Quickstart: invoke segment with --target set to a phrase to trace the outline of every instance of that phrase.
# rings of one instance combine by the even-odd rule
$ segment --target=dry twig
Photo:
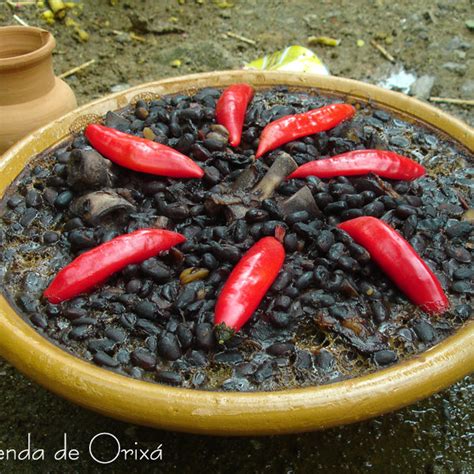
[[[15,15],[17,14],[13,15],[13,17],[20,25],[28,27],[30,25],[27,23],[17,15]]]
[[[66,71],[57,77],[62,78],[64,78],[76,73],[77,72],[88,67],[94,63],[95,63],[95,59],[93,59],[71,69]]]
[[[429,99],[431,102],[440,103],[456,104],[461,105],[474,105],[474,100],[472,99],[468,100],[455,98],[432,97],[431,97]]]
[[[371,45],[377,49],[386,59],[393,63],[395,63],[395,58],[382,46],[374,40],[371,40]]]
[[[237,34],[230,32],[228,32],[226,33],[228,37],[236,39],[251,45],[255,45],[257,44],[256,41],[253,40]]]

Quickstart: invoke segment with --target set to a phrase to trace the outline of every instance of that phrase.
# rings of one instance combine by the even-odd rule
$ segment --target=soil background
[[[471,1],[379,0],[372,1],[196,0],[167,1],[137,0],[87,0],[67,14],[78,26],[59,21],[48,25],[41,16],[43,9],[31,4],[16,9],[0,1],[0,25],[16,24],[14,13],[28,24],[52,30],[58,44],[53,58],[57,75],[94,58],[95,63],[66,79],[82,104],[112,92],[145,82],[193,72],[240,68],[246,62],[289,45],[307,46],[308,36],[329,36],[342,40],[337,47],[311,46],[333,74],[378,84],[401,68],[417,77],[430,76],[411,91],[426,99],[432,96],[474,99],[474,55],[472,26],[474,11]],[[110,472],[215,472],[219,473],[254,472],[303,473],[309,472],[474,473],[473,432],[474,420],[473,393],[474,379],[469,377],[443,392],[408,408],[363,423],[300,435],[253,438],[217,438],[160,431],[114,421],[68,403],[26,379],[7,363],[0,360],[0,450],[26,448],[30,432],[32,447],[45,449],[45,461],[0,461],[0,472],[102,472],[105,468],[92,460],[88,453],[89,442],[98,432],[114,433],[124,448],[154,449],[162,443],[163,461],[149,462],[119,458],[107,467]],[[54,461],[53,453],[62,447],[64,433],[68,434],[68,446],[79,450],[81,456],[75,462]],[[474,117],[468,106],[438,104],[441,108],[473,125]],[[393,64],[369,43],[374,39],[396,57]],[[113,457],[114,443],[106,442],[100,449],[105,459]],[[77,27],[90,34],[88,41],[81,41]],[[252,42],[236,39],[232,34],[244,36]]]

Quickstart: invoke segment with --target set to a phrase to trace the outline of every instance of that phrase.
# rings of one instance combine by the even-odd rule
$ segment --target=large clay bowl
[[[359,421],[401,408],[445,388],[474,370],[474,321],[468,322],[452,336],[420,355],[386,369],[349,380],[321,386],[272,392],[246,393],[213,392],[170,387],[136,380],[113,373],[72,356],[42,337],[19,316],[4,298],[0,296],[0,354],[29,377],[53,392],[78,404],[106,415],[130,422],[173,430],[222,435],[238,435],[287,433],[312,430]],[[322,92],[337,93],[363,101],[370,101],[407,118],[419,120],[443,132],[470,150],[474,150],[474,132],[467,125],[432,107],[403,95],[344,78],[272,72],[231,71],[200,74],[150,83],[92,102],[32,133],[4,154],[0,163],[0,195],[6,189],[32,156],[48,148],[70,134],[71,127],[77,127],[78,121],[87,121],[87,115],[104,113],[124,106],[140,93],[167,94],[209,86],[224,86],[244,81],[259,87],[283,85],[305,88],[316,88]]]

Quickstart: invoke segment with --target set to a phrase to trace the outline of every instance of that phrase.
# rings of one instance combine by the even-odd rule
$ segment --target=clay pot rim
[[[30,65],[40,61],[52,54],[52,52],[56,45],[56,42],[52,34],[48,31],[38,27],[24,26],[8,26],[0,27],[0,38],[1,40],[3,35],[7,36],[11,33],[26,34],[30,36],[37,36],[42,40],[43,44],[36,49],[27,53],[5,58],[0,58],[0,70],[13,69]]]
[[[326,385],[269,392],[216,392],[172,387],[132,379],[98,367],[74,356],[48,341],[22,319],[4,297],[0,295],[0,354],[20,370],[50,390],[82,406],[125,421],[180,431],[223,435],[276,434],[306,431],[359,421],[406,406],[448,386],[474,370],[474,321],[468,321],[455,334],[423,353],[387,368],[363,376]],[[429,105],[395,92],[383,90],[375,86],[344,78],[274,72],[222,71],[167,79],[142,85],[95,101],[55,121],[31,134],[5,153],[0,164],[0,196],[32,155],[53,145],[66,136],[79,124],[83,126],[109,110],[121,108],[141,95],[151,92],[158,94],[186,92],[208,86],[223,87],[238,82],[249,82],[260,88],[281,85],[354,97],[364,101],[372,101],[391,111],[432,125],[469,149],[474,149],[474,131],[464,123]]]

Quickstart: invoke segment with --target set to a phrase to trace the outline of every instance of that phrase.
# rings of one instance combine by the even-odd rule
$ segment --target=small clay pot
[[[54,75],[52,63],[52,52],[56,44],[55,40],[49,32],[39,28],[19,26],[0,27],[0,154],[28,133],[74,109],[77,105],[74,94],[68,85]]]

